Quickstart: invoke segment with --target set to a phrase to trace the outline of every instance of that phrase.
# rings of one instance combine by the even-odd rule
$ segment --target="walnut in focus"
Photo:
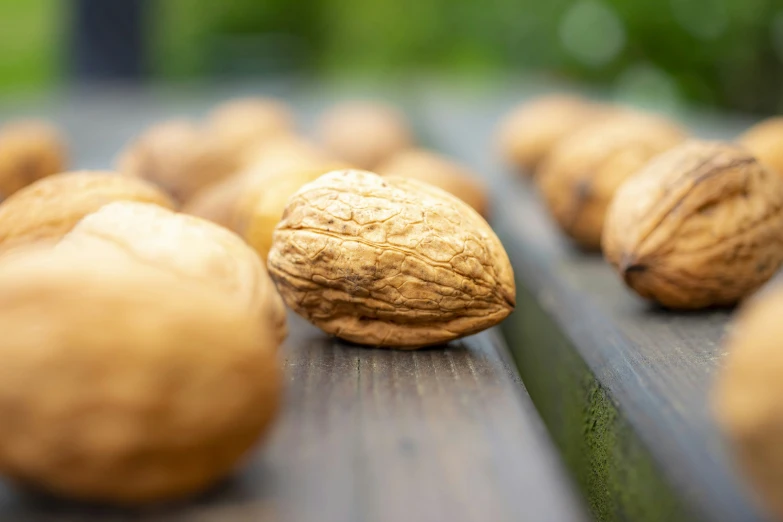
[[[780,450],[780,442],[783,437],[783,381],[783,351],[780,346],[783,335],[783,291],[778,288],[753,299],[740,313],[727,340],[727,356],[717,378],[713,396],[713,406],[718,422],[727,438],[734,458],[753,486],[757,497],[775,516],[775,520],[783,520],[783,497],[779,494],[783,489],[783,455]]]
[[[347,102],[334,106],[322,115],[318,123],[318,134],[325,147],[338,158],[358,168],[373,169],[396,153],[412,145],[414,140],[413,133],[405,116],[393,107],[381,103],[367,102]]]
[[[161,187],[179,203],[185,202],[197,192],[208,185],[215,183],[234,173],[237,167],[236,160],[221,142],[195,124],[185,120],[173,120],[153,125],[128,145],[118,157],[116,167],[122,174],[150,181]]]
[[[571,133],[598,117],[601,109],[587,101],[575,96],[558,94],[545,96],[515,107],[500,123],[497,137],[500,151],[508,163],[516,167],[519,172],[526,175],[534,175],[538,167],[559,141]]]
[[[134,201],[152,203],[168,208],[174,207],[171,199],[155,186],[142,180],[122,176],[109,172],[98,172],[83,171],[53,175],[42,179],[20,190],[0,205],[0,251],[37,241],[58,240],[67,233],[85,216],[114,201]]]
[[[67,148],[63,138],[57,129],[47,123],[35,121],[18,121],[7,124],[0,128],[0,200],[8,197],[17,191],[39,179],[64,171],[67,163]]]
[[[783,176],[783,117],[772,117],[752,127],[739,137],[738,141],[761,161]]]
[[[294,119],[291,111],[286,104],[279,100],[268,98],[251,98],[235,99],[218,105],[211,113],[208,120],[208,126],[211,133],[227,150],[230,155],[236,159],[238,168],[245,166],[257,147],[277,135],[289,133],[294,127]]]
[[[346,170],[329,173],[304,186],[291,198],[275,231],[268,259],[269,271],[287,305],[325,332],[359,344],[410,349],[444,343],[488,328],[500,322],[512,311],[515,301],[515,286],[511,265],[503,247],[485,220],[468,205],[442,190],[414,179],[378,176],[369,172]]]
[[[269,278],[265,267],[255,253],[240,237],[220,226],[199,218],[174,212],[152,204],[132,202],[116,202],[104,206],[80,221],[57,245],[57,250],[68,249],[95,251],[120,257],[130,256],[135,260],[185,281],[189,280],[194,284],[213,285],[235,299],[248,310],[255,311],[267,324],[276,342],[282,342],[286,335],[286,312],[281,299]]]
[[[627,285],[643,296],[670,308],[691,309],[734,304],[756,290],[776,272],[783,261],[783,179],[762,165],[741,146],[719,142],[690,141],[656,158],[631,178],[618,190],[607,214],[603,237],[603,254],[619,273]]]
[[[450,193],[468,204],[485,217],[489,214],[487,189],[478,177],[468,172],[465,168],[448,158],[423,149],[408,149],[395,155],[389,160],[378,167],[377,173],[386,176],[396,176],[417,179],[421,181],[438,187]]]
[[[647,163],[650,159],[680,143],[686,138],[685,132],[678,126],[664,119],[644,114],[625,112],[616,114],[599,122],[585,126],[560,142],[546,159],[536,179],[537,184],[550,212],[562,230],[580,246],[587,250],[599,250],[606,210],[616,191],[623,182]]]
[[[154,271],[142,263],[102,257],[97,251],[55,252],[35,249],[25,255],[19,254],[0,261],[0,359],[0,472],[14,481],[61,496],[104,503],[135,504],[172,500],[198,493],[227,476],[268,429],[279,407],[282,378],[273,341],[264,334],[256,317],[234,299],[208,285],[199,285]]]

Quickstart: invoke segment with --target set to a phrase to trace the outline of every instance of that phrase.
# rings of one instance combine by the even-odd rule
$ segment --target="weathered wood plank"
[[[498,163],[492,141],[494,123],[508,104],[499,100],[471,106],[453,99],[431,98],[422,104],[432,125],[430,133],[433,144],[465,160],[491,182],[495,199],[494,223],[510,254],[521,290],[518,310],[504,325],[510,347],[518,361],[521,375],[565,457],[588,496],[593,511],[601,520],[670,520],[749,521],[762,519],[749,502],[746,488],[730,460],[709,408],[711,380],[723,354],[721,347],[730,312],[670,313],[642,301],[626,290],[601,257],[578,252],[562,238],[544,211],[531,185],[512,176]],[[687,117],[697,132],[708,137],[731,137],[736,131],[736,122]]]

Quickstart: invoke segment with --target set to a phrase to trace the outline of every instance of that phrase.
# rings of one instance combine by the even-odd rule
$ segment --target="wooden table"
[[[475,97],[431,95],[419,101],[429,127],[431,144],[459,157],[486,176],[494,192],[493,222],[514,263],[518,292],[518,308],[502,327],[527,388],[598,520],[626,521],[755,521],[764,519],[749,502],[747,487],[733,465],[710,410],[709,395],[714,375],[723,357],[722,341],[730,321],[730,312],[671,313],[652,306],[630,293],[599,255],[586,255],[574,249],[552,224],[531,185],[510,174],[499,162],[493,148],[493,127],[512,99],[523,98],[524,91],[476,101]],[[680,115],[698,136],[731,138],[746,122],[713,115],[687,113]]]
[[[290,318],[290,336],[281,352],[288,381],[284,410],[267,444],[258,449],[247,466],[231,480],[190,503],[130,512],[66,502],[0,487],[0,521],[152,520],[353,522],[380,521],[433,522],[490,521],[565,522],[586,520],[582,505],[509,356],[505,343],[496,328],[443,348],[406,352],[360,348],[334,340],[295,317]],[[245,89],[183,95],[99,90],[37,106],[35,112],[58,119],[70,132],[77,166],[106,169],[119,146],[145,125],[173,114],[198,114],[218,98],[249,91]],[[329,100],[322,97],[302,97],[298,101],[305,122]],[[285,87],[267,92],[289,92]]]

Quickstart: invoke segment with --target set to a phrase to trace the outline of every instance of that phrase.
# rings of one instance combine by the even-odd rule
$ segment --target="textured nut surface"
[[[56,128],[43,122],[29,121],[20,121],[7,124],[0,129],[0,199],[7,198],[15,192],[39,179],[64,171],[66,167],[67,157],[66,146],[62,137]]]
[[[488,216],[488,198],[486,188],[482,181],[455,162],[438,154],[421,149],[408,149],[395,155],[389,160],[378,167],[377,173],[386,176],[395,176],[416,179],[438,187],[450,193],[468,204],[483,216]]]
[[[38,251],[27,256],[15,255],[0,263],[0,359],[0,472],[17,481],[61,495],[81,499],[131,504],[172,499],[198,492],[226,476],[267,429],[278,408],[281,378],[273,343],[264,337],[254,316],[230,298],[208,286],[195,285],[156,273],[137,263],[118,263],[115,258],[104,260],[94,252],[74,253]]]
[[[57,240],[67,233],[83,217],[114,201],[135,201],[152,203],[169,208],[174,205],[169,198],[155,186],[141,180],[125,177],[109,172],[93,172],[86,171],[60,174],[44,178],[19,191],[0,205],[0,251],[39,240]]]
[[[783,117],[772,117],[752,127],[739,137],[739,143],[746,147],[749,151],[761,161],[783,176],[783,134]]]
[[[783,180],[762,165],[743,148],[728,143],[691,141],[657,157],[619,189],[607,215],[603,244],[604,255],[620,273],[626,283],[641,295],[673,308],[698,308],[716,305],[731,305],[754,291],[775,273],[783,260]]]
[[[130,202],[116,202],[107,205],[80,221],[60,242],[57,249],[99,250],[106,255],[129,256],[136,261],[193,283],[213,285],[236,299],[245,307],[256,312],[267,324],[277,342],[286,337],[286,313],[283,303],[258,256],[236,234],[203,219],[173,212],[153,204]]]
[[[328,150],[339,158],[358,168],[369,169],[374,168],[397,152],[409,147],[413,142],[413,135],[405,116],[393,107],[373,102],[347,102],[335,106],[322,115],[318,123],[318,134],[322,142]]]
[[[236,158],[240,166],[245,165],[257,146],[271,138],[291,131],[294,126],[294,119],[290,109],[282,101],[269,98],[239,98],[219,104],[210,114],[208,123],[211,133],[226,147],[230,154]]]
[[[201,189],[234,173],[237,167],[237,161],[223,145],[223,144],[193,123],[185,120],[174,120],[155,124],[126,146],[117,158],[116,167],[122,174],[147,180],[161,187],[178,202],[186,201]]]
[[[755,300],[742,310],[733,327],[726,346],[728,353],[723,367],[718,375],[713,396],[713,407],[719,422],[730,443],[732,452],[741,469],[751,481],[758,497],[779,520],[783,518],[783,497],[779,494],[783,488],[783,455],[780,442],[783,437],[783,403],[780,399],[783,394],[783,352],[780,347],[783,336],[783,291],[775,289]]]
[[[282,220],[275,231],[268,262],[271,275],[287,305],[326,332],[359,344],[410,348],[443,343],[493,326],[506,317],[514,307],[515,289],[512,270],[505,250],[486,222],[471,207],[442,190],[412,179],[377,176],[369,172],[347,170],[331,172],[303,187],[290,199]]]
[[[500,123],[498,137],[500,151],[509,163],[517,167],[520,173],[532,176],[539,164],[559,141],[572,132],[594,119],[599,111],[597,107],[578,97],[566,95],[548,95],[523,104],[513,109]]]
[[[642,167],[654,156],[682,142],[687,136],[679,127],[664,119],[637,113],[617,113],[599,122],[587,125],[570,135],[556,146],[542,166],[536,179],[539,188],[553,217],[564,232],[583,248],[590,250],[599,250],[606,210],[617,188],[630,176]]]

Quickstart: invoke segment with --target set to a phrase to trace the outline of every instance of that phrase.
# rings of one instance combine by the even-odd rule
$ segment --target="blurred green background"
[[[720,108],[765,113],[779,112],[783,107],[783,0],[221,0],[150,0],[146,20],[148,63],[152,79],[190,81],[230,76],[299,74],[316,76],[365,75],[384,80],[420,75],[455,75],[500,82],[512,77],[534,74],[603,87],[616,92],[650,96],[674,103],[689,102]],[[0,90],[45,88],[68,80],[64,54],[70,35],[69,3],[61,0],[0,0]]]

